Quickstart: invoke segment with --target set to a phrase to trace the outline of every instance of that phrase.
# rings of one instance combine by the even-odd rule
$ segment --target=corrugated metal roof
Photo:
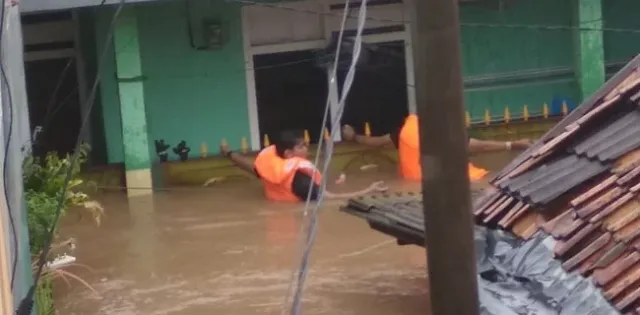
[[[513,314],[562,314],[581,315],[585,314],[610,315],[619,314],[600,293],[598,287],[578,274],[565,272],[563,265],[554,260],[554,254],[549,247],[553,242],[547,235],[540,233],[533,239],[526,241],[515,240],[507,234],[476,227],[474,233],[479,292],[480,313],[484,315]],[[419,195],[408,196],[394,195],[395,196],[362,197],[352,200],[341,210],[354,215],[366,219],[372,228],[396,238],[401,245],[412,244],[424,246],[424,228],[422,203]]]
[[[498,187],[531,203],[538,205],[546,204],[584,182],[610,169],[612,161],[630,151],[640,147],[640,109],[634,108],[626,113],[620,113],[604,124],[602,129],[596,130],[564,151],[557,152],[554,159],[513,178],[501,182]],[[626,100],[622,98],[619,102],[623,106]],[[582,136],[578,133],[575,137]]]
[[[504,172],[491,199],[474,210],[477,220],[490,225],[495,224],[525,238],[531,237],[540,227],[559,241],[553,251],[566,271],[577,271],[584,276],[591,276],[602,291],[603,296],[622,313],[640,314],[640,110],[632,98],[640,89],[640,59],[636,58],[614,82],[609,82],[599,91],[596,99],[590,99],[584,109],[563,124],[562,128],[547,136],[536,144],[536,149],[528,151]],[[562,210],[560,215],[555,214],[555,210]],[[546,211],[533,212],[533,208]],[[569,190],[573,196],[569,200]]]
[[[500,172],[496,176],[493,180],[498,180],[513,171],[530,157],[536,151],[545,144],[565,131],[567,127],[574,123],[596,107],[613,91],[617,89],[627,80],[635,75],[637,77],[640,66],[640,54],[627,64],[610,79],[599,89],[588,98],[566,117],[544,135],[529,149],[510,163]]]
[[[617,158],[627,152],[640,146],[640,110],[635,109],[618,119],[612,120],[607,124],[608,126],[596,132],[592,135],[569,149],[570,152],[601,161],[609,161]]]
[[[610,166],[599,161],[595,160],[591,160],[585,157],[570,154],[562,157],[552,162],[545,164],[511,180],[506,181],[500,185],[500,187],[534,204],[545,204],[549,202],[587,180],[608,170]]]
[[[640,315],[640,110],[633,103],[640,90],[640,54],[596,93],[500,173],[494,184],[474,206],[473,212],[477,221],[493,227],[498,226],[526,239],[536,235],[540,227],[558,241],[552,247],[555,256],[565,271],[592,278],[605,299],[621,313]],[[352,202],[350,213],[365,217],[372,227],[410,243],[423,245],[424,239],[423,218],[419,210],[420,204],[397,195],[394,200],[361,198]],[[553,273],[560,278],[565,277],[560,273]]]

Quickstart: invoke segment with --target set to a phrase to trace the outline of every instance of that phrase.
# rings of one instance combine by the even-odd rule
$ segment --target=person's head
[[[275,142],[274,142],[276,149],[278,155],[283,158],[290,158],[294,157],[307,158],[308,154],[308,147],[304,140],[303,133],[296,131],[285,131],[280,133]]]

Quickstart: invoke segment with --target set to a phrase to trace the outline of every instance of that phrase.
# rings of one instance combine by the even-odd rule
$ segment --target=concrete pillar
[[[123,9],[116,23],[114,34],[114,44],[122,126],[122,131],[127,187],[152,187],[152,161],[149,146],[143,82],[136,12],[134,7],[128,7]],[[127,189],[128,196],[147,195],[152,193],[152,189]]]
[[[577,57],[576,64],[576,72],[582,99],[585,99],[597,90],[605,81],[605,62],[603,40],[603,33],[602,29],[603,25],[602,14],[602,0],[573,0],[576,5],[578,28],[575,33],[576,39],[576,52]]]
[[[412,26],[408,18],[405,27],[405,37],[404,41],[405,45],[404,47],[405,57],[406,77],[408,100],[408,112],[411,114],[417,114],[417,105],[415,87],[414,59],[412,42],[413,36],[412,31]],[[415,7],[414,0],[404,0],[404,13],[406,17],[412,16]]]

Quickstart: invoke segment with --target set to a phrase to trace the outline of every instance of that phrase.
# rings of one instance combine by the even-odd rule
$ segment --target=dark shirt
[[[400,127],[396,128],[393,129],[391,133],[390,131],[390,136],[394,146],[397,149],[399,146],[399,138],[401,130],[403,126],[402,124]]]
[[[307,200],[307,195],[308,197],[310,187],[312,188],[311,193],[310,200],[315,202],[318,198],[320,187],[312,181],[311,176],[299,170],[298,170],[294,176],[291,189],[293,194],[299,198],[299,200],[303,202]],[[257,170],[255,169],[253,170],[258,178],[262,178],[261,177]]]

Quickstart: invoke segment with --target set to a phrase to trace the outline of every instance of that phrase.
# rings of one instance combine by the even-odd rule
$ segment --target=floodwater
[[[62,282],[56,284],[56,302],[60,315],[82,315],[95,314],[118,315],[141,314],[149,315],[252,314],[281,314],[293,270],[299,263],[298,240],[303,206],[275,204],[263,200],[259,183],[247,180],[222,184],[208,189],[180,190],[156,193],[153,197],[126,198],[122,193],[110,193],[99,196],[107,214],[99,228],[70,216],[64,220],[60,233],[77,238],[77,248],[74,254],[82,265],[89,266],[92,270],[74,267],[68,269],[90,283],[95,292],[71,280],[71,285]],[[364,221],[338,211],[342,201],[327,201],[321,213],[316,241],[312,254],[309,275],[302,308],[304,314],[381,314],[425,314],[429,308],[424,249],[414,246],[397,246],[394,240],[370,229]],[[386,180],[394,190],[419,190],[419,185],[399,182],[392,171],[373,170],[365,172],[355,171],[347,173],[347,184],[331,187],[333,191],[347,191],[363,188],[375,180]],[[514,154],[479,157],[478,164],[492,170],[498,169],[512,158]]]

